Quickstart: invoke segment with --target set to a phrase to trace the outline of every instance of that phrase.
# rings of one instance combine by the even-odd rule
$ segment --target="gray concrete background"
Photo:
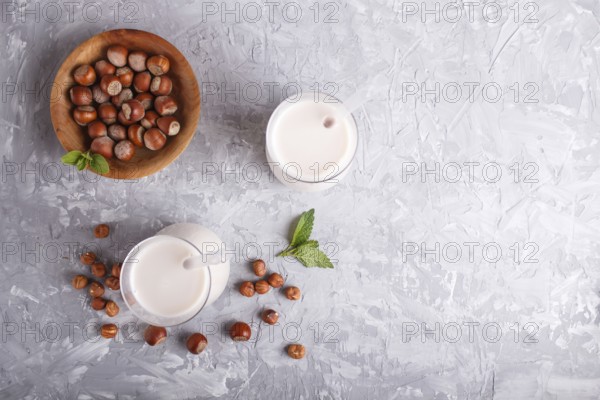
[[[304,399],[598,399],[600,391],[598,269],[600,208],[599,137],[599,2],[580,0],[554,0],[465,5],[461,19],[444,1],[432,15],[436,2],[366,1],[265,4],[257,19],[255,3],[173,1],[73,3],[72,19],[64,2],[19,3],[31,13],[12,13],[15,3],[3,2],[0,123],[2,140],[0,311],[2,316],[0,355],[0,398],[53,399],[277,398]],[[134,182],[104,180],[57,165],[62,151],[50,124],[47,90],[60,63],[77,44],[95,34],[116,27],[143,29],[159,34],[177,46],[193,66],[204,93],[199,129],[189,148],[175,163],[156,175]],[[124,309],[116,319],[123,331],[117,341],[98,340],[93,330],[108,318],[90,309],[87,297],[69,287],[71,275],[86,270],[76,261],[80,249],[98,244],[106,262],[121,260],[131,245],[173,222],[199,222],[215,230],[235,252],[229,288],[218,301],[192,321],[172,330],[167,345],[152,348],[142,343],[136,319]],[[361,144],[352,171],[343,183],[326,193],[298,194],[273,181],[264,164],[264,132],[268,117],[287,91],[298,87],[305,91],[320,88],[355,104]],[[257,243],[267,259],[269,246],[284,248],[291,222],[304,210],[316,208],[315,239],[329,243],[328,252],[337,262],[334,270],[306,269],[290,260],[270,259],[269,267],[303,290],[303,301],[290,303],[278,291],[246,300],[235,291],[239,281],[252,278],[247,260]],[[265,305],[282,311],[281,325],[272,332],[261,326],[258,340],[238,345],[223,337],[222,325],[238,319],[254,322]],[[211,343],[201,356],[189,355],[182,344],[186,335],[200,329]],[[307,345],[307,358],[297,362],[284,355],[285,345],[296,340]],[[91,228],[102,221],[110,224],[114,234],[104,242],[92,239]],[[264,166],[260,177],[253,175],[254,162]],[[431,93],[415,93],[415,87],[435,90]]]

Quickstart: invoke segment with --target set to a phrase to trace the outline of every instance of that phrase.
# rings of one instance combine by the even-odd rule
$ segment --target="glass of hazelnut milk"
[[[155,235],[141,242],[130,251],[123,264],[121,274],[121,293],[126,304],[137,317],[150,324],[160,326],[171,326],[183,323],[194,317],[205,307],[215,301],[225,289],[228,280],[230,269],[229,262],[222,257],[224,244],[215,233],[197,224],[183,223],[168,226]]]
[[[320,191],[334,186],[348,173],[356,152],[358,141],[358,132],[356,122],[351,113],[341,101],[327,94],[315,92],[309,92],[283,101],[275,110],[269,120],[266,132],[266,156],[274,175],[286,186],[301,191]]]

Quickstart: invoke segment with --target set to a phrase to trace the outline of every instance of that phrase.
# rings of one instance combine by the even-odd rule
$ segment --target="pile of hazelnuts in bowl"
[[[106,59],[97,61],[93,66],[88,64],[77,67],[72,76],[77,85],[69,90],[70,99],[74,106],[73,119],[79,125],[87,128],[87,133],[91,140],[90,152],[102,155],[106,159],[116,158],[123,161],[132,160],[137,148],[146,148],[153,151],[161,150],[165,145],[168,137],[177,135],[182,127],[175,116],[178,106],[174,98],[170,96],[173,90],[173,82],[167,75],[170,69],[170,60],[162,55],[150,55],[142,51],[130,51],[125,46],[114,45],[107,48]]]

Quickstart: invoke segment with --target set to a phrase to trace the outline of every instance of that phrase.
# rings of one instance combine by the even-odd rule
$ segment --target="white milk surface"
[[[206,269],[202,268],[194,269],[183,269],[183,262],[186,258],[198,255],[198,251],[191,245],[183,240],[168,236],[156,236],[152,240],[144,242],[135,256],[138,262],[132,265],[132,283],[133,293],[139,304],[149,312],[161,317],[173,317],[191,312],[200,309],[207,297],[209,288]]]

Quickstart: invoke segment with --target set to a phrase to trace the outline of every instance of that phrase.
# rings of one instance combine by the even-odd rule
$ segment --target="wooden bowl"
[[[168,137],[166,145],[156,152],[145,148],[136,148],[136,153],[132,160],[124,162],[113,157],[109,161],[110,171],[102,176],[118,179],[131,179],[144,177],[163,169],[177,158],[186,148],[192,139],[198,123],[200,111],[200,92],[194,72],[184,56],[170,43],[158,36],[145,31],[126,29],[121,29],[104,32],[92,37],[81,44],[67,57],[58,71],[52,89],[61,93],[54,92],[50,107],[51,118],[57,136],[61,144],[66,151],[76,150],[87,151],[92,141],[87,134],[87,129],[76,124],[72,116],[74,107],[70,100],[69,89],[76,85],[72,77],[73,71],[82,64],[94,64],[97,60],[105,59],[108,46],[119,44],[131,50],[142,50],[151,55],[163,55],[170,59],[170,70],[167,74],[173,82],[173,91],[171,95],[178,103],[178,110],[174,115],[181,124],[181,130],[176,136]]]

